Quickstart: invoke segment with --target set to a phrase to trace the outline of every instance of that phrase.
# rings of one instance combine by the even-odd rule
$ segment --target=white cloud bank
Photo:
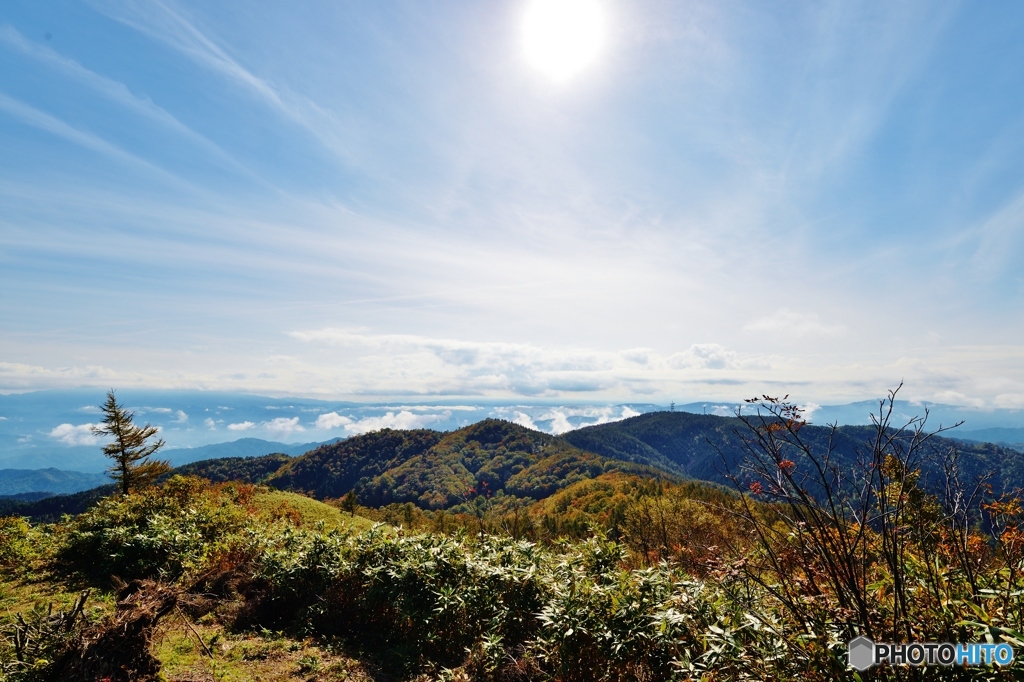
[[[316,428],[324,430],[332,430],[343,428],[348,435],[357,435],[386,428],[403,430],[424,428],[436,421],[449,417],[452,413],[448,410],[438,414],[417,414],[410,410],[404,409],[398,412],[389,411],[382,415],[365,417],[358,420],[331,412],[320,415],[315,422]]]
[[[283,417],[257,423],[249,420],[235,423],[231,423],[227,425],[228,430],[233,431],[247,431],[255,429],[262,429],[269,432],[274,435],[287,435],[305,431],[305,429],[299,422],[299,417],[288,418]],[[215,427],[215,423],[209,417],[205,423],[211,429]]]
[[[1018,394],[1003,394],[997,395],[993,401],[994,406],[998,408],[1011,409],[1024,409],[1024,393]]]
[[[617,408],[613,407],[589,408],[554,408],[536,419],[540,422],[548,422],[545,428],[540,429],[558,435],[580,428],[623,420],[641,414],[627,406],[622,406],[616,415]]]
[[[282,417],[261,423],[261,426],[271,433],[287,435],[293,433],[302,432],[306,429],[299,424],[299,417],[288,418]]]
[[[637,348],[612,351],[564,346],[465,341],[409,335],[374,334],[363,330],[323,329],[290,333],[297,349],[287,359],[237,356],[218,363],[216,369],[186,373],[91,372],[72,368],[56,369],[0,362],[0,391],[66,386],[188,388],[326,397],[363,402],[389,401],[396,420],[402,412],[430,414],[437,406],[410,405],[408,401],[430,398],[565,401],[569,404],[580,402],[731,402],[759,394],[789,394],[799,401],[830,404],[877,397],[904,380],[906,398],[981,408],[1024,409],[1024,350],[1008,345],[910,348],[891,361],[872,363],[849,358],[839,337],[825,342],[829,350],[815,354],[743,351],[714,343],[693,343],[672,351]],[[363,417],[340,413],[321,422],[262,422],[253,417],[254,428],[270,428],[279,433],[299,432],[299,428],[363,432],[364,425],[347,429],[342,416],[355,422]],[[204,422],[206,428],[222,428],[223,422]],[[185,423],[189,416],[180,410],[178,423]],[[445,408],[452,411],[465,409],[464,404]],[[537,424],[539,414],[527,415]]]
[[[347,358],[345,378],[359,395],[387,394],[393,391],[411,394],[555,397],[568,394],[617,395],[621,398],[663,391],[668,385],[727,373],[767,371],[773,367],[773,358],[762,355],[743,355],[717,344],[693,344],[680,351],[666,354],[643,348],[609,351],[586,348],[495,342],[480,342],[407,335],[378,335],[359,330],[328,329],[291,332],[292,338],[309,345],[314,353],[328,357]]]
[[[540,430],[531,417],[524,412],[516,411],[514,417],[511,421],[522,426],[535,430]]]
[[[90,423],[79,425],[73,425],[69,423],[62,423],[51,430],[48,435],[70,446],[76,446],[95,445],[100,442],[100,437],[93,432],[93,428],[97,425]]]
[[[171,408],[161,407],[146,407],[138,410],[137,414],[142,415],[149,413],[164,415],[174,415],[173,423],[179,423],[183,424],[188,422],[188,415],[182,410],[175,410]]]
[[[336,412],[331,412],[319,415],[315,423],[315,428],[323,430],[330,430],[352,424],[353,420],[346,416],[340,415]]]
[[[531,408],[521,406],[508,408],[497,408],[492,416],[505,419],[525,427],[558,435],[579,428],[618,421],[642,414],[628,406],[601,406],[572,407],[562,406],[539,409],[533,408],[533,415],[528,412]]]

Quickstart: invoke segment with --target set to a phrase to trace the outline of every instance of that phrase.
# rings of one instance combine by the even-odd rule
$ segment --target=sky
[[[734,2],[571,0],[573,25],[597,25],[587,58],[573,70],[546,68],[530,45],[531,2],[190,2],[166,0],[5,1],[0,7],[0,392],[82,387],[225,391],[373,402],[404,398],[641,403],[734,400],[769,392],[823,404],[882,397],[903,380],[903,397],[987,409],[1024,409],[1024,7],[1014,3]]]

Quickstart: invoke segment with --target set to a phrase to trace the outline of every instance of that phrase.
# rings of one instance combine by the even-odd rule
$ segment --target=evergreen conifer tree
[[[354,513],[357,502],[357,497],[354,490],[350,490],[342,499],[341,504],[341,508],[345,511],[349,512],[350,516],[354,516]]]
[[[161,439],[148,442],[159,430],[147,423],[141,427],[133,423],[134,414],[117,403],[113,389],[107,393],[107,398],[101,409],[104,415],[103,423],[92,428],[95,434],[105,436],[112,436],[114,440],[103,447],[104,454],[115,461],[108,470],[114,480],[118,482],[122,494],[126,495],[133,490],[152,485],[159,476],[171,470],[169,462],[161,460],[152,460],[148,458],[166,443]]]

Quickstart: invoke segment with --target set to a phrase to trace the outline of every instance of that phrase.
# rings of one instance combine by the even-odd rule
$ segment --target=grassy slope
[[[314,642],[277,632],[235,632],[224,625],[238,604],[225,602],[195,623],[182,611],[177,611],[164,619],[153,645],[153,653],[162,663],[162,678],[171,681],[222,680],[228,682],[287,680],[321,681],[348,680],[354,682],[388,679],[372,666],[318,645]],[[26,614],[36,609],[68,610],[79,595],[79,586],[52,572],[41,562],[36,565],[0,568],[0,629],[10,627],[19,613]],[[352,516],[326,504],[291,492],[257,488],[250,503],[256,514],[267,521],[286,516],[298,528],[315,528],[322,522],[325,529],[345,528],[360,532],[370,528],[374,522],[359,516]],[[116,599],[112,592],[94,587],[88,597],[86,613],[91,622],[98,622],[113,612]],[[11,657],[11,652],[2,651],[3,657]],[[0,648],[10,645],[0,640]]]
[[[271,631],[259,636],[248,633],[235,633],[225,630],[213,617],[196,624],[187,624],[179,617],[168,619],[163,635],[154,648],[154,654],[161,661],[163,677],[170,681],[216,680],[220,682],[275,682],[284,680],[368,682],[386,680],[372,666],[321,647],[308,640],[298,640]],[[213,644],[204,650],[197,641],[197,637]]]
[[[318,523],[323,523],[326,531],[334,528],[349,529],[355,532],[367,530],[374,525],[372,521],[357,515],[351,515],[327,504],[297,493],[284,491],[262,489],[253,496],[253,503],[261,516],[269,520],[286,516],[292,519],[299,528],[315,528]]]

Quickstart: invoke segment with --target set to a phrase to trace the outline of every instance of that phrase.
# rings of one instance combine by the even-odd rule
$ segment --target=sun
[[[579,72],[593,62],[599,54],[605,42],[606,22],[603,6],[596,0],[531,0],[524,17],[523,28],[524,45],[527,61],[551,79],[557,81],[564,81]]]

